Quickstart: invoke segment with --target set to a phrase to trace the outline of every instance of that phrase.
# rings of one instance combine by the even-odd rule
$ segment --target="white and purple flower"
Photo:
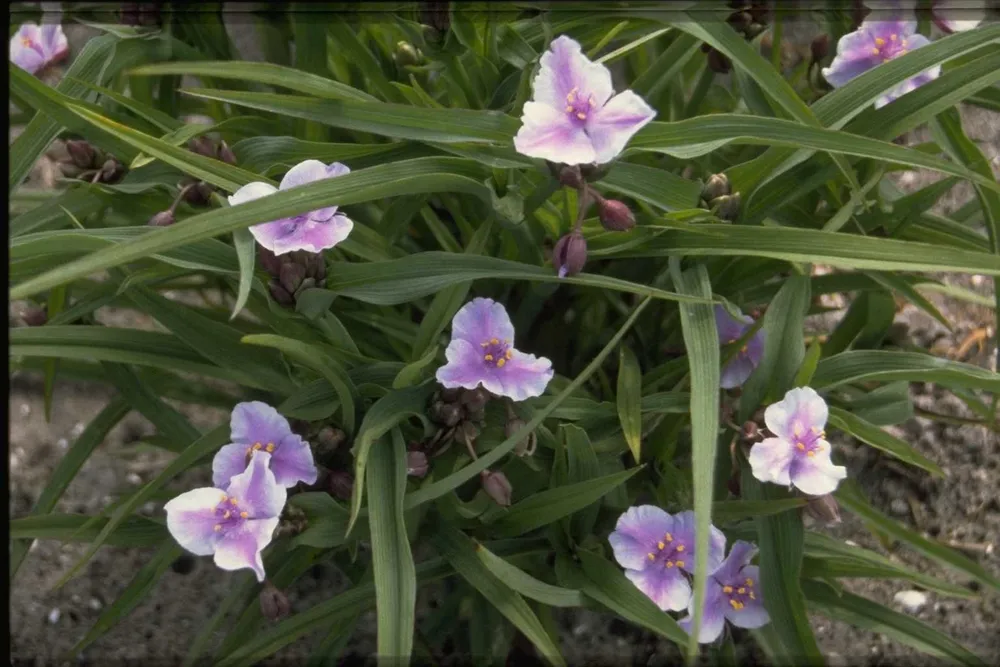
[[[353,222],[338,210],[337,206],[330,206],[300,215],[251,226],[249,230],[259,244],[277,255],[299,250],[316,253],[335,246],[347,238],[353,228]],[[328,166],[317,160],[311,159],[299,163],[287,172],[278,188],[264,182],[254,182],[243,186],[228,198],[230,205],[235,206],[270,195],[280,190],[285,190],[328,178],[332,178],[348,174],[350,169],[337,161]]]
[[[986,11],[986,0],[933,0],[931,4],[931,11],[934,22],[946,33],[962,32],[975,28],[985,19]]]
[[[876,11],[864,21],[856,31],[845,35],[838,42],[836,56],[830,66],[822,69],[822,74],[830,84],[836,88],[843,86],[849,81],[875,67],[931,42],[917,31],[917,22],[910,9],[901,5],[892,7],[887,11]],[[875,108],[879,108],[939,76],[941,68],[937,65],[897,85],[875,100]]]
[[[10,41],[10,60],[16,65],[31,74],[37,74],[51,65],[65,58],[69,50],[67,39],[60,24],[47,24],[39,26],[32,22],[28,22],[21,25]]]
[[[169,532],[182,547],[196,555],[214,555],[214,563],[223,570],[253,569],[259,581],[264,581],[265,575],[261,552],[271,541],[287,496],[285,488],[277,483],[268,465],[271,455],[261,451],[255,451],[247,468],[230,481],[225,490],[209,487],[195,489],[182,494],[168,502],[165,507]]]
[[[452,321],[452,339],[445,352],[447,363],[436,371],[436,378],[446,388],[474,389],[481,385],[489,392],[518,401],[541,395],[554,375],[550,360],[521,352],[514,348],[514,328],[503,305],[486,298],[475,298],[457,312]]]
[[[782,401],[768,406],[765,412],[765,424],[774,436],[753,445],[748,457],[754,477],[763,482],[770,482],[786,486],[793,485],[806,494],[817,496],[832,493],[846,476],[846,468],[832,464],[830,443],[826,441],[824,428],[828,418],[828,407],[824,400],[810,387],[789,390]]]
[[[625,576],[662,610],[679,611],[688,607],[691,596],[691,586],[686,573],[693,573],[695,568],[695,514],[691,511],[681,512],[674,516],[653,505],[641,505],[629,509],[618,519],[615,530],[608,537],[617,561],[625,570]],[[712,525],[709,544],[708,569],[713,572],[721,563],[725,552],[725,536]]]
[[[641,97],[629,90],[615,95],[609,69],[602,64],[592,62],[583,54],[579,43],[564,34],[554,40],[541,58],[539,71],[532,83],[533,99],[524,104],[522,126],[514,138],[515,150],[524,155],[569,165],[609,163],[619,154],[633,135],[655,117],[656,113]]]
[[[709,643],[720,637],[726,620],[735,626],[750,629],[759,628],[771,621],[762,601],[759,580],[759,568],[749,564],[756,551],[755,545],[739,540],[732,547],[728,557],[708,578],[701,625],[698,639],[699,643]],[[690,634],[693,621],[694,604],[692,600],[688,608],[689,615],[678,622]]]
[[[759,329],[726,365],[722,368],[720,382],[720,386],[725,389],[739,387],[746,381],[760,362],[763,355],[765,339],[763,329]],[[740,319],[735,319],[722,305],[716,305],[714,312],[719,339],[724,344],[733,343],[740,339],[754,322],[753,318],[745,315],[740,310]]]
[[[315,483],[318,473],[309,444],[292,431],[287,420],[272,407],[261,401],[238,403],[231,414],[231,442],[220,449],[213,460],[213,484],[220,488],[225,488],[231,478],[242,473],[254,452],[262,451],[268,454],[269,466],[277,483],[283,487],[293,487],[300,481],[309,484]]]

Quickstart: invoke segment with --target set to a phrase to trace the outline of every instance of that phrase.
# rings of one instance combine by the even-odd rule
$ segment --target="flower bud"
[[[199,182],[188,187],[184,192],[183,199],[188,203],[195,206],[204,206],[210,203],[212,194],[214,190],[212,186],[204,182]]]
[[[100,171],[99,180],[104,183],[114,184],[118,182],[124,174],[126,170],[123,164],[113,157],[109,157],[104,163]]]
[[[192,152],[207,157],[216,158],[218,154],[218,149],[215,143],[209,137],[202,135],[193,139],[188,142],[188,149]]]
[[[281,259],[272,252],[262,246],[258,245],[258,260],[261,267],[270,275],[274,277],[279,277],[281,269],[282,263]]]
[[[563,166],[558,173],[558,179],[561,184],[568,187],[579,189],[586,185],[581,172],[579,166]]]
[[[174,224],[175,220],[174,211],[167,209],[156,214],[147,222],[148,226],[166,227]]]
[[[286,306],[290,306],[294,305],[295,301],[294,297],[276,280],[272,280],[268,283],[269,291],[273,299],[280,304]]]
[[[328,492],[334,497],[345,501],[351,499],[353,492],[354,481],[353,476],[349,472],[341,470],[342,471],[331,471],[328,482]]]
[[[460,397],[460,403],[468,410],[472,412],[482,410],[490,399],[490,395],[488,391],[482,387],[478,387],[475,389],[469,390],[465,390]]]
[[[489,470],[481,472],[481,478],[482,488],[490,498],[500,506],[507,507],[511,505],[512,488],[511,484],[503,473],[498,471],[490,471]]]
[[[340,429],[329,426],[326,426],[320,430],[316,437],[317,446],[316,451],[317,455],[326,458],[330,457],[346,440],[346,434]]]
[[[454,388],[442,388],[439,393],[441,400],[445,402],[460,402],[462,396],[466,390],[460,387],[456,387]]]
[[[304,290],[315,287],[316,283],[315,279],[310,277],[305,277],[301,283],[295,293],[296,297],[304,291]]]
[[[462,411],[461,407],[453,403],[438,402],[432,405],[431,418],[436,423],[449,427],[457,425],[462,420]]]
[[[749,440],[755,440],[759,435],[759,427],[757,423],[753,421],[747,421],[742,426],[741,433],[743,438]]]
[[[622,232],[627,231],[634,227],[636,223],[634,215],[630,208],[623,202],[616,200],[610,200],[601,198],[598,202],[598,208],[600,221],[605,230]]]
[[[314,253],[304,264],[306,271],[306,277],[320,281],[324,279],[326,274],[326,267],[324,257],[319,253]]]
[[[302,265],[295,263],[283,263],[280,270],[279,277],[282,287],[290,294],[294,294],[301,284],[305,276],[306,270]]]
[[[88,169],[94,167],[97,161],[97,154],[93,146],[86,141],[78,140],[70,140],[65,142],[65,147],[71,158],[74,165],[82,169]]]
[[[837,524],[841,523],[841,519],[838,501],[830,494],[810,498],[804,509],[807,514],[818,521],[828,524]]]
[[[227,144],[225,141],[220,141],[218,149],[218,155],[219,159],[228,164],[233,165],[237,164],[237,159],[231,148]]]
[[[713,48],[710,44],[703,42],[701,45],[700,49],[702,53],[708,54]]]
[[[418,451],[411,451],[407,453],[407,475],[422,478],[427,474],[429,467],[426,453]]]
[[[734,193],[730,195],[724,195],[715,199],[711,202],[713,211],[721,219],[732,221],[736,219],[739,213],[741,204],[741,198],[739,193]]]
[[[738,32],[744,32],[753,22],[753,16],[748,12],[742,11],[733,13],[727,18],[727,22]]]
[[[446,33],[450,26],[449,2],[446,0],[426,0],[420,3],[420,22],[425,25],[429,26],[441,33]]]
[[[480,433],[479,429],[470,421],[462,421],[454,430],[454,439],[468,447],[474,443]]]
[[[553,251],[553,265],[557,269],[559,277],[571,276],[580,273],[586,264],[587,256],[587,247],[586,240],[577,230],[563,236],[556,244]]]
[[[727,74],[731,69],[731,63],[728,58],[714,48],[708,53],[707,60],[708,67],[714,72],[720,74]]]
[[[22,319],[27,326],[43,326],[47,321],[47,309],[46,305],[38,306],[31,305],[22,313]]]
[[[537,447],[537,435],[533,430],[528,436],[516,444],[514,450],[515,455],[521,457],[533,455]],[[515,417],[510,419],[506,422],[504,427],[505,437],[509,438],[513,436],[525,426],[525,422],[519,418]]]
[[[409,43],[405,41],[399,41],[396,45],[396,49],[394,55],[395,62],[401,67],[420,65],[422,59],[422,55],[419,50]]]
[[[268,580],[266,580],[259,595],[259,600],[263,616],[272,622],[277,621],[291,612],[291,606],[287,596]]]
[[[820,62],[829,54],[830,39],[829,35],[825,34],[821,34],[812,40],[810,47],[813,62],[816,63]]]
[[[710,176],[703,188],[701,196],[707,203],[721,196],[730,194],[731,190],[730,184],[727,176],[723,172]]]

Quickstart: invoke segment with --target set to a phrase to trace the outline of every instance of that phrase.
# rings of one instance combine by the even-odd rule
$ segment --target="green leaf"
[[[628,347],[622,346],[620,350],[619,359],[619,372],[617,380],[617,407],[623,433],[630,449],[635,462],[639,463],[641,456],[641,445],[642,427],[641,410],[642,390],[641,383],[642,377],[637,358]]]
[[[391,439],[383,438],[371,456],[371,462],[367,469],[369,520],[371,531],[372,559],[377,609],[377,650],[380,660],[408,662],[412,651],[416,597],[416,577],[403,516],[403,501],[406,485],[407,469],[405,444],[399,429],[394,429]]]
[[[803,507],[807,504],[805,498],[784,498],[780,499],[760,500],[753,501],[745,500],[720,501],[713,503],[712,516],[720,524],[738,521],[742,519],[778,514]]]
[[[434,547],[467,582],[478,591],[531,641],[545,660],[551,665],[565,665],[558,647],[521,595],[493,574],[477,556],[477,545],[455,528],[443,524],[431,539]]]
[[[105,530],[112,520],[106,517],[72,514],[48,513],[12,519],[10,523],[10,539],[17,540],[51,539],[66,542],[94,543],[98,541],[109,546],[122,547],[143,547],[161,544],[164,540],[169,539],[169,534],[165,525],[147,518],[136,516],[129,516],[115,525],[109,530]]]
[[[254,274],[255,252],[255,242],[248,229],[233,231],[233,240],[240,267],[240,276],[237,296],[230,319],[235,319],[245,305],[249,296]]]
[[[813,386],[818,389],[823,388],[828,389],[849,383],[876,380],[884,382],[900,381],[935,382],[947,386],[975,388],[996,392],[1000,391],[1000,375],[972,365],[948,360],[921,353],[880,350],[855,350],[841,353],[821,360],[813,379]]]
[[[944,471],[936,464],[915,450],[912,446],[848,411],[831,406],[829,412],[829,424],[872,446],[886,452],[903,462],[915,466],[940,477],[944,477]]]
[[[439,346],[435,345],[427,351],[423,357],[412,362],[401,369],[399,373],[393,381],[392,386],[393,389],[402,389],[423,382],[425,371],[436,359]]]
[[[185,444],[197,439],[201,434],[186,418],[162,400],[148,387],[143,384],[137,374],[128,366],[106,362],[102,362],[102,367],[106,376],[118,389],[131,407],[148,419],[156,428],[158,432],[179,445],[182,449]]]
[[[474,543],[477,556],[491,573],[519,594],[547,605],[558,607],[578,607],[584,605],[584,598],[580,591],[564,588],[546,583],[534,577],[500,557],[494,554],[477,541]]]

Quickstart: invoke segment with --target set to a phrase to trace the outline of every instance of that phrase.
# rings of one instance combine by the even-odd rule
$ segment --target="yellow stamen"
[[[674,565],[673,561],[669,561],[669,560],[665,562],[665,567],[668,568],[672,568],[675,566]]]
[[[499,344],[499,340],[496,338],[492,338],[490,341],[491,344],[495,345]]]
[[[220,502],[224,503],[225,502],[228,500],[228,496],[227,494],[223,494]]]
[[[679,552],[683,552],[685,550],[685,546],[683,545],[678,545],[676,549],[678,553]]]
[[[268,443],[265,448],[265,450],[269,453],[273,453],[275,449],[275,447],[274,443]]]
[[[512,350],[510,350],[508,349],[505,353],[505,357],[508,361],[509,360],[512,358]]]
[[[676,562],[677,567],[684,567],[685,565],[685,561],[679,560]]]
[[[648,553],[647,555],[649,560],[652,561],[654,561],[656,557],[654,553]]]
[[[240,518],[247,519],[248,517],[248,512],[244,511],[240,512]]]
[[[567,101],[571,103],[575,101],[575,96],[579,89],[578,87],[574,87],[569,92],[566,97]]]
[[[805,445],[802,443],[800,442],[796,445],[798,449],[804,451],[805,449]]]
[[[753,587],[753,580],[750,578],[746,578],[745,582],[746,586],[747,586],[751,588]]]
[[[800,424],[796,424],[793,430],[793,434],[797,437],[801,436],[803,431],[802,427]]]
[[[576,114],[576,117],[581,120],[585,120],[587,117],[585,113],[581,112],[580,112]]]
[[[734,609],[738,609],[739,602],[735,600],[729,599],[729,603]]]
[[[238,504],[238,503],[237,499],[233,498],[230,498],[230,502],[233,506],[237,506]]]
[[[672,534],[668,532],[668,533],[665,534],[665,540],[668,542],[674,541],[673,540]]]
[[[877,38],[879,37],[875,38],[875,42],[878,46],[882,46],[886,43],[884,39],[882,38]]]
[[[746,589],[742,587],[741,586],[738,590],[737,588],[737,593],[742,595],[746,593]]]
[[[502,368],[506,363],[506,359],[502,358],[498,360],[497,359],[496,365],[498,368]]]
[[[565,112],[568,113],[570,113],[574,111],[574,107],[570,105],[567,105],[565,108]]]
[[[659,550],[663,550],[665,548],[665,544],[663,541],[659,541],[657,544]]]
[[[227,509],[224,513],[223,518],[225,519],[229,519],[231,515],[231,512],[228,510]]]
[[[25,47],[31,47],[32,45],[32,41],[30,38],[24,37],[26,38],[22,38],[22,45]]]
[[[878,55],[880,54],[880,50],[876,47],[873,47],[872,50],[872,54],[874,55]]]
[[[815,451],[808,451],[807,453],[807,457],[814,457],[815,455]]]
[[[217,532],[221,531],[222,527],[221,524],[215,524],[214,529],[215,532]]]
[[[751,600],[755,600],[756,598],[754,593],[752,592],[749,593],[749,597]]]
[[[487,361],[493,361],[494,359],[493,355],[489,354],[488,354],[483,358]]]
[[[733,592],[733,588],[730,586],[724,586],[723,588],[723,592],[727,594],[729,594]]]
[[[262,449],[262,444],[259,442],[257,442],[253,444],[253,450],[258,450]]]
[[[591,107],[595,106],[594,97],[592,93],[588,98],[588,105]]]
[[[890,36],[890,40],[892,41],[896,41],[898,39],[898,35],[896,34],[891,34]]]

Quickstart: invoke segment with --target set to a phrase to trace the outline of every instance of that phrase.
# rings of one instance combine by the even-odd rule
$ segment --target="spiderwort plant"
[[[726,621],[737,627],[751,629],[760,628],[771,621],[763,603],[758,566],[749,564],[757,550],[754,545],[744,541],[737,541],[732,545],[729,555],[708,577],[698,642],[711,643],[721,635]],[[692,598],[688,608],[688,616],[680,620],[679,624],[690,634],[693,622],[694,602]]]
[[[21,25],[17,32],[10,39],[10,61],[31,74],[37,74],[66,57],[69,51],[68,41],[60,24],[47,24],[40,26],[30,21]]]
[[[277,255],[299,250],[317,253],[335,246],[347,238],[353,228],[353,222],[335,206],[329,206],[313,211],[292,217],[251,226],[249,230],[259,244]],[[253,182],[243,186],[228,198],[230,205],[235,206],[286,190],[321,180],[346,175],[351,170],[337,161],[327,166],[318,160],[310,159],[299,163],[287,172],[277,188],[265,182]]]

